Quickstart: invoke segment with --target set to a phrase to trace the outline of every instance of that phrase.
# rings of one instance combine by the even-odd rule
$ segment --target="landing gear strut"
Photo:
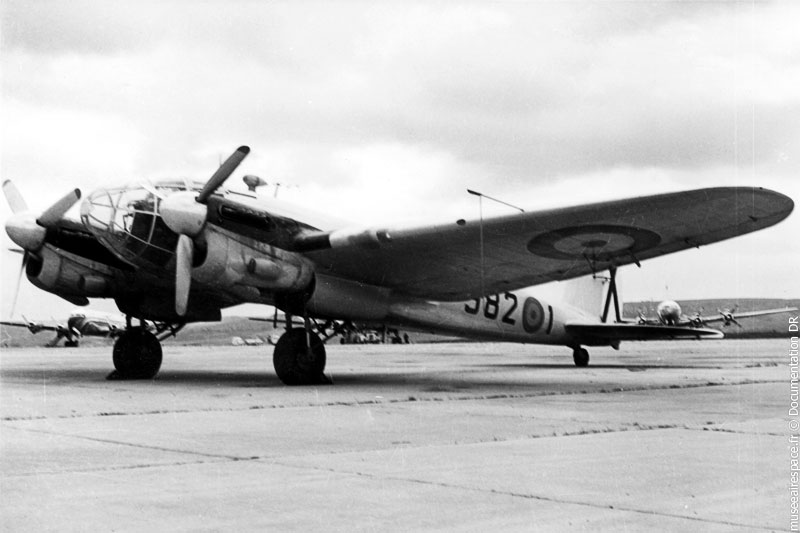
[[[574,349],[573,354],[574,363],[578,367],[584,367],[588,366],[589,362],[589,354],[587,350],[578,346]]]
[[[162,351],[160,341],[144,327],[130,327],[119,336],[114,345],[113,352],[113,361],[116,371],[110,375],[108,379],[151,379],[155,377],[160,368],[162,360]]]

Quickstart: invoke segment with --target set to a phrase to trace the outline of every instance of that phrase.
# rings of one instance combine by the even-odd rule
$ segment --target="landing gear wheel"
[[[326,384],[331,382],[323,373],[326,362],[326,354],[324,345],[319,337],[313,332],[308,333],[312,350],[307,349],[307,334],[304,328],[292,328],[282,335],[274,348],[273,357],[274,368],[279,379],[286,385]]]
[[[79,346],[79,342],[77,341],[65,341],[64,347],[77,347]]]
[[[589,362],[589,354],[587,350],[582,348],[576,348],[573,352],[573,356],[574,362],[577,367],[584,367],[588,366]]]
[[[160,368],[162,360],[162,351],[160,343],[154,335],[142,327],[134,327],[123,332],[115,342],[113,350],[113,361],[116,371],[111,375],[118,379],[151,379],[155,377]]]

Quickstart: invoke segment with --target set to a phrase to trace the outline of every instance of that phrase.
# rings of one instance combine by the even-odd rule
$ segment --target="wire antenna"
[[[482,216],[482,203],[483,195],[477,194],[479,201],[479,236],[480,258],[480,282],[481,296],[485,296],[485,264],[484,241],[483,214]],[[473,192],[468,190],[471,194],[475,194]]]
[[[512,208],[524,213],[524,209],[496,198],[491,197],[475,190],[467,189],[467,192],[472,195],[477,196],[479,200],[479,236],[480,258],[480,286],[481,296],[486,295],[485,284],[485,255],[484,232],[483,221],[482,200],[484,197],[488,199]]]
[[[490,196],[484,194],[480,192],[469,189],[467,189],[467,192],[472,195],[478,196],[480,198],[484,197],[488,199],[520,211],[524,213],[526,211],[519,207],[509,203]]]

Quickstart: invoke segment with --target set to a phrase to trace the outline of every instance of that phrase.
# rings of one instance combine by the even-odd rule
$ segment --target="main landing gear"
[[[311,320],[306,316],[303,327],[296,328],[292,327],[292,315],[286,314],[286,331],[279,339],[274,349],[273,356],[273,363],[275,371],[278,377],[284,384],[292,386],[299,385],[309,385],[330,384],[333,382],[324,373],[326,361],[326,353],[324,342],[312,329]],[[328,335],[325,339],[326,340],[332,335]]]
[[[318,335],[303,328],[291,328],[282,335],[274,348],[273,359],[274,368],[279,379],[286,385],[296,385],[325,384],[330,382],[323,372],[326,364],[326,352],[324,344]]]
[[[162,351],[160,342],[153,334],[143,327],[127,328],[115,342],[113,352],[113,361],[118,379],[153,379],[159,371],[162,361]]]
[[[162,361],[162,355],[161,340],[174,335],[182,328],[184,324],[175,325],[153,324],[151,329],[142,320],[139,327],[132,327],[130,317],[126,317],[126,330],[121,333],[115,342],[113,349],[113,362],[115,370],[106,378],[112,380],[145,379],[153,379],[159,371]]]

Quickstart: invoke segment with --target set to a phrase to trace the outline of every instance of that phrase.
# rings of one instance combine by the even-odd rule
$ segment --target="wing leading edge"
[[[6,326],[19,327],[23,327],[29,329],[33,334],[37,333],[41,331],[58,331],[64,329],[63,326],[53,326],[36,323],[13,322],[11,321],[0,321],[0,325]]]
[[[482,221],[472,220],[432,226],[343,230],[308,236],[312,251],[307,252],[322,272],[396,290],[409,295],[446,301],[464,300],[482,295],[512,290],[553,281],[569,279],[620,266],[720,241],[769,227],[786,218],[793,209],[793,201],[785,195],[766,189],[746,187],[704,189],[517,214]]]

